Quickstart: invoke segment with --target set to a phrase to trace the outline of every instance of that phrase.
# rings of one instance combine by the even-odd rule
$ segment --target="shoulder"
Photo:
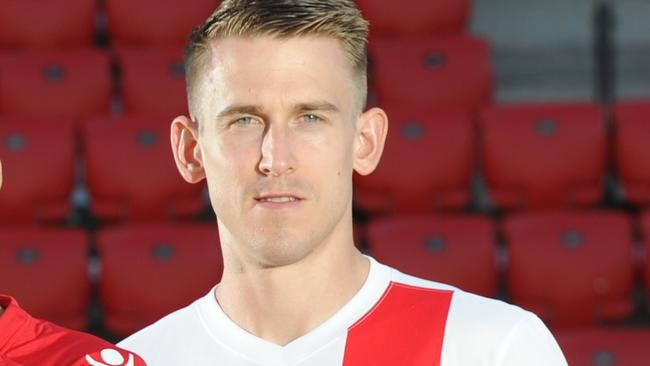
[[[117,344],[118,346],[137,353],[146,359],[148,363],[164,364],[160,362],[156,363],[157,358],[163,355],[175,354],[174,350],[184,349],[192,344],[198,342],[203,335],[201,331],[204,327],[199,309],[201,302],[206,300],[202,298],[183,308],[169,314],[152,324],[135,333]]]
[[[501,323],[506,322],[515,323],[523,318],[529,317],[533,314],[519,307],[497,299],[489,298],[468,292],[453,286],[408,275],[391,268],[391,282],[411,287],[416,291],[426,292],[429,291],[435,291],[447,294],[450,299],[450,315],[455,312],[460,313],[464,316],[479,316],[486,319],[489,318]]]
[[[420,292],[433,291],[446,294],[448,299],[447,317],[445,329],[443,358],[451,364],[484,364],[488,358],[490,365],[528,365],[565,366],[566,362],[557,343],[546,326],[535,314],[519,307],[500,300],[485,297],[467,292],[452,286],[418,278],[393,270],[392,278],[393,282],[410,286]],[[472,348],[472,353],[466,350]]]
[[[2,315],[0,323],[11,337],[0,337],[0,360],[11,365],[99,365],[109,361],[130,360],[130,365],[137,366],[145,364],[141,358],[134,354],[120,349],[104,340],[89,334],[65,328],[44,320],[37,319],[32,317],[20,307],[14,299],[4,296],[0,300],[7,309]],[[122,363],[111,363],[117,365]]]

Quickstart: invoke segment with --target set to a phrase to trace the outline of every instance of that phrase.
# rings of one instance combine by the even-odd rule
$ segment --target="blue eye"
[[[322,121],[322,119],[316,115],[314,114],[307,114],[303,116],[302,117],[304,122],[309,123],[314,123]]]

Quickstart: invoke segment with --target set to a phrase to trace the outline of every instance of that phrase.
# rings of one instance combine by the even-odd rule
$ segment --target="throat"
[[[330,261],[323,263],[308,263],[300,265],[269,269],[235,275],[225,275],[217,289],[215,295],[222,309],[237,325],[253,335],[278,345],[284,346],[305,335],[329,319],[359,291],[367,279],[370,265],[368,259],[358,253],[347,261]]]

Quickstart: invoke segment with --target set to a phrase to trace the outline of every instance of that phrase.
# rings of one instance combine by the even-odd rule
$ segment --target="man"
[[[204,25],[194,31],[186,53],[186,72],[190,117],[177,117],[171,125],[171,142],[180,174],[191,184],[206,179],[219,230],[224,261],[223,280],[204,297],[126,339],[119,345],[138,352],[153,365],[369,365],[422,365],[559,366],[567,364],[553,338],[538,317],[519,308],[463,292],[455,288],[402,274],[361,254],[354,246],[352,231],[352,173],[370,174],[379,162],[387,132],[387,116],[379,107],[363,111],[366,97],[366,24],[351,0],[225,0]]]
[[[119,349],[107,342],[91,335],[66,329],[43,320],[33,318],[19,306],[15,299],[5,295],[0,294],[0,366],[130,366],[146,365],[138,355]],[[0,188],[2,185],[2,167],[0,163]]]

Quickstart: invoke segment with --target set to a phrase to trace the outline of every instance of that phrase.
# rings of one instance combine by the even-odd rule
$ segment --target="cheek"
[[[203,147],[204,164],[211,198],[214,204],[217,199],[221,202],[226,202],[234,199],[242,194],[245,187],[249,186],[255,178],[255,165],[256,161],[255,152],[244,144],[231,144],[214,141],[208,144]]]

